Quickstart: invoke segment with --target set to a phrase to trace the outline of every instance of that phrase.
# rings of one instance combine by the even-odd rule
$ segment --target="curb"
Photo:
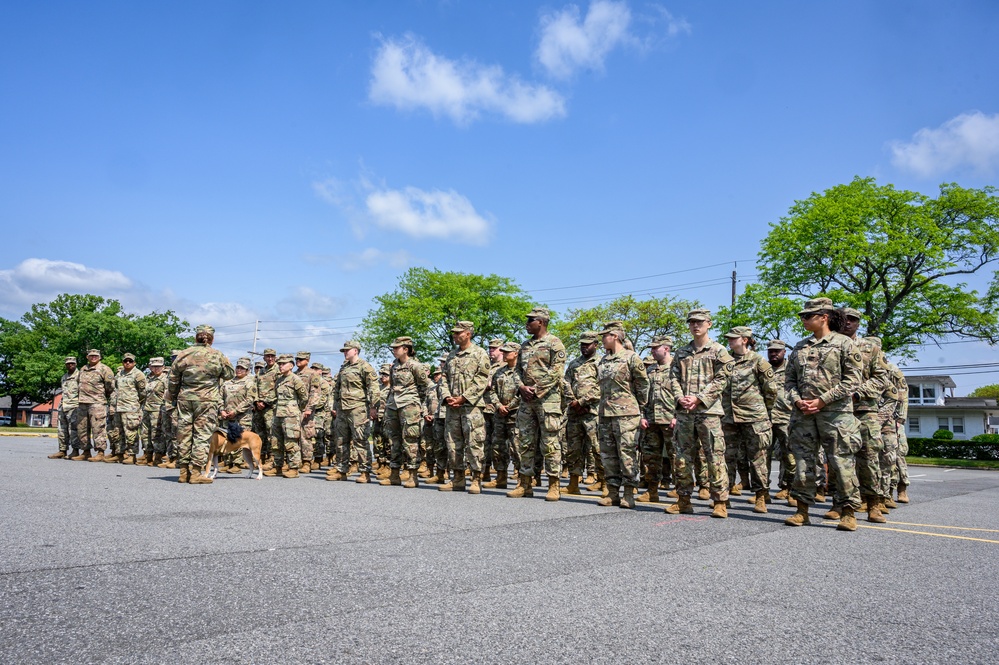
[[[17,432],[0,432],[0,437],[27,437],[50,438],[57,438],[56,433],[39,433],[23,432],[25,433]]]

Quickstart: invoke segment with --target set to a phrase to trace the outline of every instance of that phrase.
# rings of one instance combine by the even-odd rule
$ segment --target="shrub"
[[[999,444],[999,434],[980,434],[973,436],[970,440],[973,442],[980,443],[984,443]]]
[[[941,428],[933,433],[932,438],[939,441],[944,440],[952,440],[954,437],[953,432],[946,429]]]

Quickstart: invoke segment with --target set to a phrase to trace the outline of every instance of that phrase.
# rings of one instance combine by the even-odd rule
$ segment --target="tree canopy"
[[[997,399],[999,399],[999,384],[991,384],[989,385],[981,386],[972,391],[968,396],[971,397]]]
[[[553,331],[563,342],[570,353],[578,345],[580,334],[590,330],[600,331],[605,321],[618,320],[623,321],[625,332],[639,353],[648,347],[654,337],[661,335],[671,335],[679,346],[689,335],[685,317],[690,310],[701,307],[699,302],[667,297],[639,300],[628,294],[608,303],[589,308],[571,310],[553,326]]]
[[[881,336],[885,350],[911,358],[916,345],[953,335],[999,342],[999,273],[993,272],[985,294],[969,288],[965,279],[999,260],[999,199],[995,188],[969,189],[945,183],[936,198],[858,177],[848,184],[839,185],[795,203],[761,243],[758,262],[759,286],[747,290],[725,314],[735,324],[749,325],[772,334],[804,333],[795,315],[804,299],[825,295],[841,305],[854,307],[864,315],[865,334]]]
[[[438,271],[414,266],[401,277],[397,290],[374,298],[378,306],[367,314],[362,322],[360,340],[370,357],[382,359],[390,357],[388,346],[398,335],[413,338],[416,355],[422,362],[430,362],[443,352],[453,348],[451,329],[458,320],[472,321],[475,326],[474,342],[485,346],[492,337],[518,341],[526,336],[524,328],[526,315],[534,305],[525,292],[511,279],[495,275],[483,275]]]

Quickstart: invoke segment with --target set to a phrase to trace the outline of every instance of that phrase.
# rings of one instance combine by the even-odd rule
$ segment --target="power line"
[[[525,290],[529,293],[537,293],[560,290],[564,290],[620,283],[632,281],[636,281],[695,271],[727,265],[739,262],[740,261],[726,261],[726,262],[680,270],[637,277],[593,283],[558,287],[554,287],[539,289],[531,289]],[[749,260],[743,260],[740,262],[746,262]]]

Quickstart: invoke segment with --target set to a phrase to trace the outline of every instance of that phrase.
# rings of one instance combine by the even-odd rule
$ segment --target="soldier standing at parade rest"
[[[483,413],[484,397],[491,373],[490,355],[472,340],[474,325],[469,321],[459,321],[451,330],[455,348],[448,356],[444,369],[444,380],[441,393],[447,407],[446,418],[446,438],[450,468],[453,474],[451,481],[438,487],[439,491],[465,491],[465,468],[473,474],[468,494],[479,494],[481,490],[486,434],[486,425]]]
[[[114,375],[109,367],[101,362],[101,352],[96,349],[90,349],[87,355],[88,364],[80,371],[79,382],[79,401],[77,409],[77,430],[82,453],[77,458],[100,463],[104,460],[104,451],[107,444],[107,435],[106,431],[108,402],[114,389]],[[91,447],[96,454],[91,456]]]
[[[389,387],[383,426],[386,436],[391,442],[390,476],[380,481],[380,485],[403,485],[399,470],[404,467],[411,473],[404,487],[415,488],[419,483],[417,472],[418,450],[422,416],[422,403],[428,390],[432,387],[428,373],[423,364],[413,357],[414,349],[413,340],[406,336],[399,336],[390,344],[395,360],[390,367]]]
[[[597,374],[600,387],[600,401],[598,409],[598,434],[601,456],[605,472],[608,494],[597,501],[600,506],[618,506],[629,509],[635,508],[635,490],[640,480],[640,461],[637,437],[640,430],[641,416],[649,396],[649,381],[644,364],[636,352],[624,348],[625,334],[620,322],[608,322],[601,333],[605,354],[598,363]],[[619,498],[619,489],[623,484],[624,498]]]
[[[791,495],[797,502],[797,513],[784,521],[787,526],[799,526],[810,523],[807,509],[815,502],[816,483],[815,478],[820,446],[825,446],[827,461],[835,472],[834,505],[841,508],[838,530],[856,531],[855,511],[860,505],[860,494],[854,458],[860,444],[852,397],[862,383],[862,356],[852,339],[833,330],[843,328],[842,314],[835,309],[829,298],[817,298],[808,301],[799,315],[803,325],[813,335],[797,343],[790,355],[786,376],[787,397],[793,406],[789,432],[789,439],[795,459],[796,473]]]
[[[142,419],[140,433],[140,438],[144,453],[144,458],[136,461],[136,465],[160,465],[166,452],[160,425],[162,408],[167,391],[167,377],[164,373],[164,358],[159,357],[150,358],[149,365],[150,374],[147,380],[142,412]]]
[[[666,512],[672,514],[693,514],[690,498],[694,485],[694,461],[700,450],[704,454],[713,505],[712,517],[727,518],[728,476],[724,458],[725,442],[721,427],[720,418],[724,413],[721,401],[721,394],[728,381],[734,362],[727,350],[707,336],[711,326],[710,312],[705,309],[694,309],[687,314],[688,329],[693,337],[691,342],[678,350],[671,363],[671,373],[676,382],[677,412],[676,438],[677,450],[677,468],[675,472],[678,498],[677,502],[666,507]]]
[[[257,400],[255,377],[249,374],[251,362],[250,357],[242,357],[237,360],[234,378],[222,385],[222,403],[219,415],[222,420],[221,427],[227,431],[230,423],[237,423],[243,430],[252,430],[252,407]],[[222,460],[222,465],[227,473],[240,473],[239,465],[241,454],[238,450],[227,455],[227,459]]]
[[[118,433],[118,449],[112,457],[106,458],[105,462],[113,463],[117,461],[126,464],[134,464],[138,454],[139,436],[142,418],[142,410],[146,388],[146,376],[135,367],[136,360],[133,353],[125,353],[123,357],[123,369],[115,379],[117,396],[114,423]]]
[[[671,475],[675,470],[675,455],[672,438],[675,426],[676,396],[678,388],[670,371],[670,365],[672,361],[671,351],[674,343],[672,336],[655,336],[651,344],[652,357],[655,361],[647,371],[650,383],[649,396],[641,423],[644,434],[642,438],[642,467],[645,472],[646,492],[635,498],[639,502],[659,502],[658,492],[664,465],[668,464]]]
[[[356,456],[360,475],[355,482],[363,484],[370,482],[371,467],[368,446],[368,429],[370,420],[376,418],[381,404],[378,375],[370,364],[359,357],[360,343],[348,339],[339,350],[344,354],[344,360],[334,380],[331,396],[333,421],[332,427],[333,433],[331,458],[335,457],[336,465],[331,467],[327,474],[327,481],[348,480],[352,448]]]
[[[596,352],[599,336],[595,331],[588,331],[581,334],[579,343],[580,355],[566,365],[565,376],[568,405],[568,414],[566,426],[567,450],[567,458],[565,462],[569,469],[569,484],[562,492],[572,495],[581,495],[579,485],[587,455],[595,448],[599,459],[599,445],[597,433],[597,410],[600,400],[600,388],[597,376],[597,368],[598,358]],[[602,489],[605,480],[602,460],[597,466],[597,482],[601,484],[595,489]]]
[[[67,357],[64,362],[65,366],[65,372],[61,379],[61,398],[57,433],[58,439],[58,452],[48,456],[49,459],[73,458],[79,454],[79,441],[77,432],[76,413],[79,397],[79,374],[75,357]]]
[[[309,474],[314,454],[315,439],[316,437],[315,416],[321,397],[321,381],[319,372],[309,367],[311,353],[307,351],[300,351],[295,355],[296,373],[302,380],[308,390],[309,398],[302,414],[301,443],[301,471]]]
[[[430,388],[434,395],[434,402],[437,406],[434,416],[433,425],[433,456],[432,460],[436,466],[436,474],[431,476],[427,482],[440,485],[448,482],[449,477],[448,466],[448,457],[446,439],[446,415],[447,407],[443,397],[443,387],[444,377],[443,366],[446,361],[446,356],[437,359],[437,364],[432,374],[434,385]]]
[[[483,484],[484,487],[506,489],[508,481],[508,469],[511,458],[511,451],[515,449],[516,415],[520,400],[515,368],[520,346],[513,342],[506,342],[499,348],[505,362],[493,375],[493,396],[496,409],[494,420],[493,437],[494,441],[493,452],[497,474],[496,479]]]
[[[235,376],[234,369],[226,356],[211,346],[214,339],[214,327],[200,324],[196,329],[196,344],[181,353],[171,367],[168,388],[169,399],[176,405],[178,421],[177,430],[177,443],[179,451],[180,483],[209,484],[213,481],[205,473],[209,460],[210,438],[217,427],[219,407],[221,403],[221,384]]]

